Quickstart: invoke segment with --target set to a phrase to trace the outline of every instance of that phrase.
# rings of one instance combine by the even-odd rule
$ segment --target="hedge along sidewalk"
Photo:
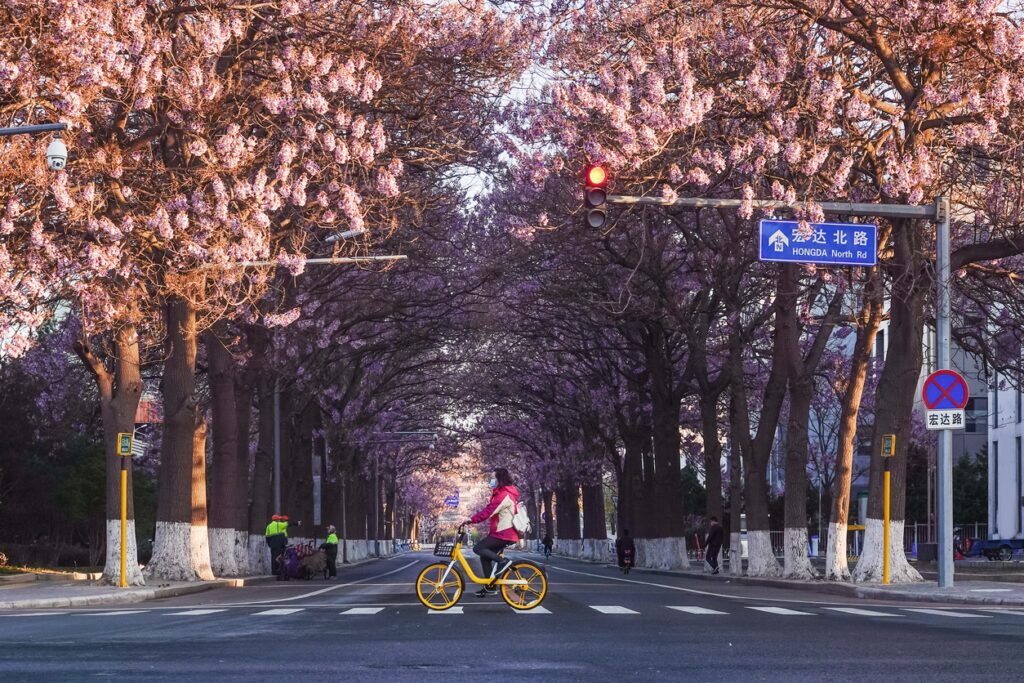
[[[121,588],[78,581],[59,582],[55,581],[41,581],[0,585],[0,609],[43,609],[128,604],[195,593],[222,587],[240,587],[263,582],[274,577],[252,577],[223,579],[201,582],[164,582],[152,587],[146,586]]]

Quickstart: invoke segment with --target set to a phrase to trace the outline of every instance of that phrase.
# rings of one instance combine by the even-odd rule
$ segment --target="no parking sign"
[[[965,409],[969,396],[967,383],[963,376],[953,370],[943,369],[933,373],[925,380],[922,392],[922,399],[926,409],[926,428],[932,430],[964,429],[965,424]]]

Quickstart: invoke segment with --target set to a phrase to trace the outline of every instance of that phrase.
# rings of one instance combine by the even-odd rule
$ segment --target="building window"
[[[995,440],[992,444],[992,454],[993,490],[993,528],[990,533],[991,535],[998,534],[998,528],[999,520],[998,516],[999,498],[999,444]]]
[[[965,432],[970,433],[983,433],[988,420],[987,407],[988,400],[987,397],[972,397],[968,399],[966,407],[966,419]]]
[[[993,395],[992,424],[993,429],[999,427],[999,386],[998,373],[995,372],[992,391]]]

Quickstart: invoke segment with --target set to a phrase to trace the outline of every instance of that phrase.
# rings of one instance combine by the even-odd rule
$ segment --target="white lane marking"
[[[370,582],[399,572],[419,563],[419,561],[413,561],[402,566],[384,573],[362,579],[340,584],[292,597],[233,603],[228,603],[232,606],[261,605],[264,604],[275,604],[303,599],[319,595],[342,588]]]
[[[78,616],[110,616],[132,614],[139,614],[148,612],[148,610],[122,610],[118,611],[98,612],[93,612],[81,614]]]
[[[441,611],[428,609],[428,614],[434,615],[438,614],[442,615],[451,614],[463,614],[463,606],[457,606]]]
[[[987,612],[995,614],[1002,614],[1019,616],[1024,617],[1024,611],[1017,609],[983,609],[979,611]]]
[[[281,608],[279,609],[272,609],[254,613],[254,616],[282,616],[304,611],[304,608]]]
[[[603,614],[638,614],[640,613],[627,608],[619,606],[593,606],[592,604],[591,609],[595,610]]]
[[[198,616],[212,614],[227,611],[226,609],[195,609],[169,613],[169,616]]]
[[[7,617],[35,617],[40,616],[59,615],[68,614],[65,612],[37,612],[33,613],[13,614],[5,614],[0,616]]]
[[[828,610],[854,615],[859,616],[882,617],[903,617],[904,615],[892,613],[882,612],[856,608],[834,607],[829,607]]]
[[[513,609],[513,611],[519,614],[551,614],[551,612],[546,608],[542,606],[538,606],[528,610],[523,610]]]
[[[997,588],[993,589],[968,589],[972,592],[986,593],[1007,592],[1012,592],[1014,589],[1004,588]]]
[[[729,613],[696,606],[668,606],[669,609],[696,615],[725,615]]]
[[[914,608],[902,608],[906,611],[929,615],[960,618],[992,618],[988,615],[978,614],[966,612],[958,612],[936,609]]]
[[[784,616],[808,616],[813,614],[811,613],[798,611],[780,607],[746,607],[748,609]]]
[[[339,614],[343,615],[373,615],[383,611],[384,607],[356,607],[344,611]]]
[[[592,573],[568,569],[550,564],[547,568],[564,572],[603,579],[609,581],[615,581],[683,592],[692,594],[733,600],[754,601],[760,601],[791,604],[803,604],[816,606],[833,605],[842,605],[848,603],[821,602],[808,600],[732,595],[675,586],[664,584]],[[685,579],[690,578],[681,574],[678,578]]]

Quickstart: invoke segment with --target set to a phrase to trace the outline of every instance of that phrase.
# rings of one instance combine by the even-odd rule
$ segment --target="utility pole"
[[[954,565],[953,559],[952,462],[952,430],[944,429],[939,432],[937,472],[937,496],[938,588],[948,588],[953,586]],[[939,197],[936,201],[935,211],[937,224],[937,298],[936,317],[938,370],[950,369],[951,359],[951,307],[949,287],[950,275],[950,207],[948,197]]]
[[[375,554],[379,559],[380,555],[379,523],[380,505],[379,462],[379,454],[375,454],[374,471],[374,516],[375,528],[374,532],[375,550]]]
[[[273,400],[274,426],[273,438],[274,444],[273,478],[274,482],[273,492],[274,502],[274,514],[281,514],[281,482],[280,423],[280,383],[279,379],[275,378]]]

